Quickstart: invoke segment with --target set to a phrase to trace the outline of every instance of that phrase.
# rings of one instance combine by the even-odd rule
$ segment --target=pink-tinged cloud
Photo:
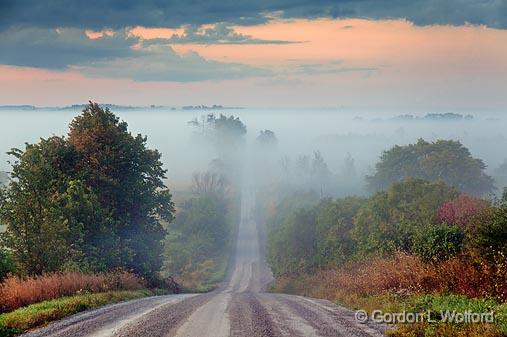
[[[483,26],[430,26],[420,27],[403,20],[374,21],[370,20],[337,20],[321,19],[319,20],[297,20],[272,22],[264,25],[234,28],[240,33],[268,40],[277,39],[307,41],[300,44],[274,45],[175,45],[174,49],[180,52],[194,50],[205,58],[218,60],[225,59],[257,65],[270,64],[283,66],[289,62],[326,62],[336,60],[342,60],[354,65],[407,66],[416,64],[423,65],[443,66],[451,69],[458,65],[463,71],[464,65],[471,65],[474,70],[505,68],[507,56],[507,40],[507,30],[490,29]]]
[[[207,60],[243,64],[270,70],[272,75],[268,77],[193,83],[151,82],[140,83],[129,80],[86,77],[76,71],[53,72],[1,66],[0,102],[27,103],[27,96],[33,104],[65,104],[85,101],[89,98],[125,104],[173,104],[220,103],[234,105],[280,106],[313,105],[426,108],[431,109],[507,109],[507,31],[477,26],[416,26],[404,20],[340,20],[320,19],[309,20],[275,21],[262,25],[233,27],[236,32],[257,40],[305,41],[301,43],[275,44],[171,44],[179,56],[194,51]],[[181,35],[184,30],[148,29],[139,27],[129,32],[144,39],[169,38],[176,34]]]

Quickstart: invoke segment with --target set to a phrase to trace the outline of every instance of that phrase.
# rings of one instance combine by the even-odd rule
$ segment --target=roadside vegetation
[[[67,272],[28,277],[10,276],[3,281],[0,285],[0,312],[8,312],[30,304],[41,302],[67,296],[71,296],[80,293],[92,293],[127,290],[140,290],[146,288],[144,280],[135,274],[126,272],[114,272],[94,274],[86,274],[79,272]]]
[[[92,102],[71,122],[67,136],[54,136],[9,152],[13,158],[11,171],[8,177],[3,175],[0,190],[0,222],[2,226],[0,245],[0,336],[9,336],[83,310],[122,300],[163,293],[185,291],[208,291],[217,287],[224,278],[239,216],[239,192],[242,166],[240,154],[247,128],[237,117],[211,114],[190,123],[197,137],[214,146],[216,156],[207,171],[193,174],[190,188],[179,197],[176,209],[172,196],[164,181],[166,170],[162,167],[161,154],[156,150],[148,148],[146,136],[130,134],[126,123],[107,109]]]
[[[167,231],[165,226],[173,220],[174,210],[171,193],[165,185],[165,170],[162,165],[160,152],[147,148],[147,138],[141,135],[133,135],[128,130],[128,126],[110,111],[91,102],[70,124],[68,136],[54,136],[9,152],[13,158],[9,179],[0,189],[0,222],[3,226],[0,236],[0,313],[0,325],[2,333],[16,333],[67,315],[108,303],[153,294],[152,288],[165,293],[179,291],[179,287],[169,275],[163,277],[161,271],[164,260],[164,237]]]
[[[219,286],[226,274],[234,242],[237,225],[239,221],[242,168],[241,155],[245,140],[246,127],[237,117],[210,114],[188,122],[194,129],[196,138],[212,145],[215,152],[216,158],[212,160],[207,171],[203,172],[195,172],[192,177],[192,183],[184,197],[180,198],[176,204],[176,218],[168,227],[165,243],[165,261],[163,270],[164,274],[173,276],[185,291],[194,292],[204,292],[212,290]]]
[[[76,270],[87,272],[102,272],[122,268],[153,281],[162,264],[162,240],[164,229],[161,221],[171,222],[174,212],[170,191],[164,186],[165,171],[160,160],[160,152],[146,148],[146,137],[130,134],[127,125],[107,109],[103,109],[95,103],[90,103],[83,112],[71,122],[67,138],[54,136],[26,146],[24,150],[14,148],[10,153],[13,157],[10,183],[0,194],[0,222],[6,225],[6,231],[2,235],[3,246],[12,259],[15,266],[15,273],[28,276],[46,273]]]
[[[166,237],[165,259],[164,270],[167,275],[172,275],[185,291],[196,292],[203,292],[215,289],[224,278],[234,242],[233,237],[239,216],[238,212],[237,195],[233,198],[226,179],[216,173],[207,172],[203,173],[196,173],[193,178],[192,194],[178,205],[175,221],[168,227],[168,233]]]
[[[268,219],[268,260],[276,277],[271,290],[329,299],[355,309],[380,310],[387,312],[437,312],[444,310],[495,312],[495,324],[454,324],[439,321],[434,323],[400,324],[389,334],[396,336],[507,336],[507,195],[499,199],[485,197],[493,188],[492,179],[484,173],[484,166],[480,160],[471,157],[467,149],[457,142],[441,141],[430,143],[421,140],[415,145],[397,146],[383,154],[374,174],[366,178],[370,188],[377,191],[369,197],[317,198],[311,189],[295,192],[285,187],[284,196],[273,202],[271,196],[277,193],[267,193],[263,211]]]
[[[41,302],[29,305],[7,313],[0,314],[0,337],[6,337],[15,336],[34,328],[48,324],[48,323],[83,311],[118,302],[159,294],[157,291],[145,289],[139,290],[120,290],[97,293],[82,292],[74,295]]]

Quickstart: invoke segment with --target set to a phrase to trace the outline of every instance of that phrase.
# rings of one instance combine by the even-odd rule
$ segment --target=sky
[[[0,0],[0,105],[27,104],[42,106],[66,105],[94,101],[127,105],[171,105],[221,104],[229,106],[272,107],[328,107],[446,111],[506,111],[507,107],[507,0],[415,0],[411,1],[391,0],[192,0],[144,1],[122,0]]]

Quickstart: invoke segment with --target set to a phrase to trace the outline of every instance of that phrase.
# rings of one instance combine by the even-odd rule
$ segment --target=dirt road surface
[[[73,316],[24,335],[31,337],[83,337],[87,336],[108,337],[265,337],[277,336],[300,337],[310,336],[335,337],[339,336],[350,337],[384,336],[383,327],[371,323],[363,324],[356,321],[353,312],[328,301],[290,295],[266,293],[266,286],[273,278],[260,252],[259,231],[253,216],[255,205],[255,197],[252,189],[247,187],[243,190],[241,217],[238,231],[237,246],[233,267],[227,280],[222,287],[214,292],[206,294],[187,294],[145,298],[112,305]]]

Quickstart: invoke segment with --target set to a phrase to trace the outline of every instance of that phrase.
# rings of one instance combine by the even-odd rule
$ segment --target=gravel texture
[[[82,337],[86,336],[103,337],[278,337],[286,336],[295,337],[317,336],[326,337],[356,337],[383,336],[384,327],[370,323],[362,324],[355,321],[353,312],[330,302],[296,296],[265,293],[266,286],[273,276],[262,257],[259,230],[252,216],[255,198],[252,190],[245,189],[242,196],[242,215],[238,233],[236,253],[231,271],[222,287],[212,293],[163,296],[140,299],[112,305],[70,317],[25,335],[31,337]]]

